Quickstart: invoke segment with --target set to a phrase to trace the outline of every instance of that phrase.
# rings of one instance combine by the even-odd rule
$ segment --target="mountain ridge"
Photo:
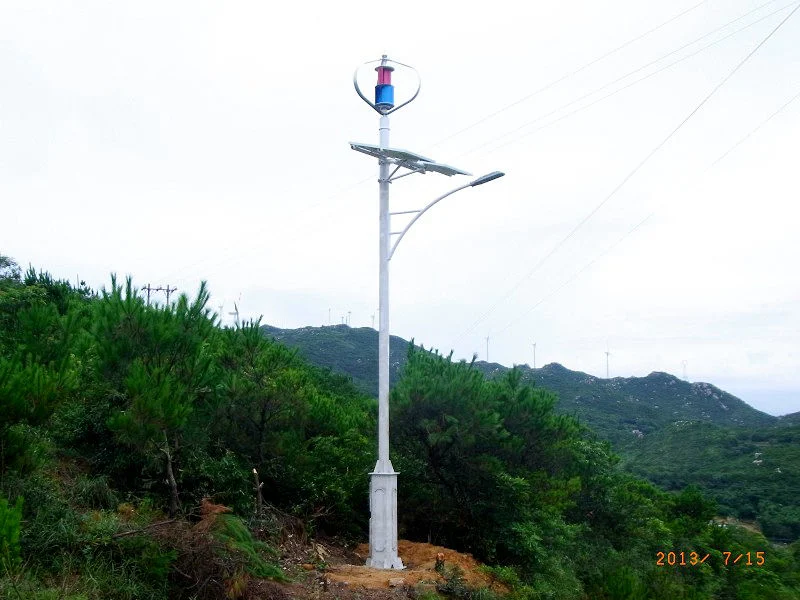
[[[664,371],[654,371],[643,377],[616,377],[607,379],[572,370],[557,362],[535,369],[524,363],[510,367],[497,363],[474,360],[473,366],[490,378],[498,377],[514,367],[521,371],[523,381],[551,390],[559,395],[557,409],[574,415],[594,429],[602,436],[617,444],[652,433],[676,422],[697,421],[726,426],[763,427],[781,424],[780,418],[762,412],[736,397],[708,382],[688,382]],[[377,396],[377,332],[370,327],[352,328],[346,325],[284,329],[264,324],[262,333],[299,350],[310,361],[350,376],[358,387],[372,396]],[[409,341],[397,336],[390,336],[390,381],[397,382],[405,362]]]

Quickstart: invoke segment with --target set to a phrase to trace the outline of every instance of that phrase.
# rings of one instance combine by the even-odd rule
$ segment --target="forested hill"
[[[655,372],[645,377],[634,377],[605,379],[570,370],[556,362],[537,369],[519,365],[523,380],[556,392],[560,398],[556,410],[575,415],[603,437],[619,445],[641,435],[647,435],[679,421],[698,421],[727,426],[763,427],[778,424],[779,419],[755,409],[739,399],[707,383],[690,383],[666,373]],[[262,330],[266,335],[298,349],[311,362],[351,376],[357,386],[373,396],[377,395],[377,332],[370,328],[351,328],[343,325],[324,327],[308,327],[292,330],[263,326]],[[396,383],[405,363],[409,341],[392,335],[390,345],[391,381]],[[490,377],[497,377],[508,371],[510,367],[476,360],[475,367]]]
[[[558,394],[555,411],[575,416],[602,438],[608,439],[622,458],[626,470],[646,478],[668,490],[679,490],[690,484],[697,485],[719,503],[720,514],[754,521],[773,539],[792,540],[800,536],[800,506],[796,500],[800,477],[800,415],[794,414],[778,418],[760,412],[739,399],[707,383],[689,383],[667,373],[655,372],[645,377],[603,379],[553,363],[536,369],[523,365],[518,367],[522,381]],[[338,326],[284,330],[266,326],[261,328],[264,334],[296,348],[310,361],[350,376],[358,387],[375,397],[377,390],[377,332],[370,328],[353,328]],[[407,359],[409,342],[399,337],[391,337],[391,376],[393,384],[400,381]],[[491,379],[500,380],[511,369],[500,364],[476,361],[473,368]]]
[[[783,415],[779,417],[779,421],[781,424],[792,425],[800,425],[800,412],[797,412],[789,414]]]
[[[521,365],[524,378],[560,394],[559,409],[576,415],[602,435],[615,442],[626,442],[633,437],[644,436],[678,422],[696,421],[725,426],[763,427],[777,424],[777,418],[757,410],[738,398],[708,383],[696,382],[690,383],[667,373],[654,372],[644,377],[620,377],[606,379],[570,370],[554,362],[536,370]]]
[[[680,455],[648,446],[661,432],[640,437],[640,469],[678,477],[698,474],[697,459],[731,493],[719,507],[693,486],[668,493],[620,468],[618,455],[571,416],[554,412],[557,396],[541,386],[525,385],[520,369],[490,379],[471,365],[410,347],[392,398],[392,462],[402,474],[397,513],[399,536],[444,547],[447,565],[425,567],[427,588],[404,586],[364,592],[355,586],[331,586],[328,569],[364,564],[345,548],[368,538],[369,474],[375,463],[377,403],[340,375],[308,363],[298,352],[272,340],[253,322],[224,328],[208,305],[210,294],[204,283],[192,300],[185,293],[169,304],[149,304],[129,278],[97,293],[30,269],[23,275],[14,261],[0,255],[0,598],[115,600],[329,599],[560,600],[671,598],[701,600],[786,600],[800,597],[800,542],[778,547],[752,528],[718,523],[723,510],[753,498],[752,513],[768,536],[791,539],[797,536],[797,426],[771,426],[768,438],[728,436],[709,449],[714,430],[745,432],[749,429],[695,423],[694,446],[683,444]],[[468,581],[449,550],[472,553],[501,588]],[[720,442],[734,454],[729,471],[717,472],[710,466]],[[761,479],[741,479],[741,471],[760,469]]]

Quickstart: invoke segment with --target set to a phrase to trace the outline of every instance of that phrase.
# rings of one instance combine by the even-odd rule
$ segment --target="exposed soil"
[[[430,544],[399,540],[398,553],[405,566],[404,570],[387,570],[371,568],[364,565],[369,553],[369,544],[361,544],[351,551],[335,545],[316,542],[301,547],[290,542],[282,547],[284,551],[284,570],[291,576],[297,577],[300,581],[290,584],[278,584],[263,581],[255,582],[248,592],[248,597],[281,600],[288,598],[317,598],[334,597],[344,600],[359,598],[363,600],[382,600],[414,595],[414,591],[436,591],[436,585],[446,582],[444,578],[436,569],[437,558],[443,561],[444,571],[450,571],[455,565],[460,568],[465,583],[471,588],[490,587],[494,590],[503,593],[509,591],[480,569],[481,564],[470,555]]]

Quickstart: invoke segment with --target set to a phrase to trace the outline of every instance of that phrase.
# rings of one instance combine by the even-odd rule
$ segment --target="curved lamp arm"
[[[449,191],[435,199],[418,212],[399,234],[399,236],[392,246],[388,256],[387,260],[391,260],[398,245],[412,225],[426,212],[436,204],[447,197],[468,187],[474,187],[504,176],[503,172],[495,171]]]

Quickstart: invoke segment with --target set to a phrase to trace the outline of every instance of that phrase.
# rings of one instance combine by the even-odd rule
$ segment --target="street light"
[[[366,564],[372,567],[386,569],[404,569],[397,550],[397,476],[389,457],[389,263],[399,243],[410,228],[424,213],[441,200],[465,188],[478,186],[503,176],[502,172],[495,171],[456,188],[438,197],[422,209],[389,213],[389,183],[410,174],[434,172],[448,176],[471,174],[409,151],[389,147],[389,114],[414,100],[419,92],[419,77],[416,91],[409,99],[396,106],[394,102],[394,87],[390,80],[396,65],[415,71],[412,67],[390,60],[384,54],[381,59],[368,64],[380,63],[374,68],[378,75],[373,103],[362,92],[357,82],[358,69],[354,75],[354,84],[357,94],[380,115],[379,145],[350,143],[353,150],[378,158],[379,164],[379,354],[378,458],[374,471],[370,473],[370,555]],[[391,215],[415,214],[402,231],[390,231]],[[394,235],[399,236],[392,245],[390,237]],[[406,172],[397,174],[403,168]]]
[[[503,177],[506,173],[495,171],[488,174],[478,178],[471,182],[469,186],[473,187],[478,186],[493,180]]]
[[[475,187],[504,176],[503,172],[496,171],[480,177],[468,183],[451,190],[435,199],[422,209],[415,211],[403,211],[400,213],[390,213],[390,215],[412,213],[417,213],[401,232],[396,233],[400,236],[395,240],[388,257],[390,261],[398,245],[406,233],[417,220],[428,210],[440,201],[457,192],[470,187]]]

